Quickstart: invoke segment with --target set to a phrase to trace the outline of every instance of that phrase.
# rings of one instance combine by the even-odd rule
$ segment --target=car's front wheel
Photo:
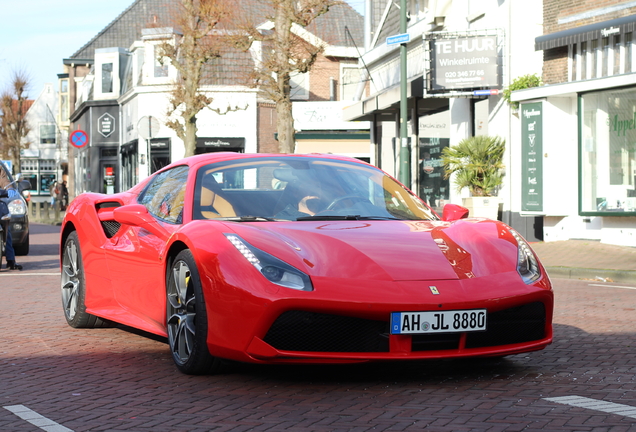
[[[209,352],[206,341],[207,337],[207,314],[199,274],[192,254],[188,249],[179,253],[173,262],[167,276],[167,322],[168,338],[174,362],[179,370],[185,374],[200,375],[217,371],[221,364],[221,360],[212,356]]]
[[[115,325],[111,322],[100,318],[86,312],[85,302],[86,288],[83,263],[77,231],[73,231],[67,238],[64,244],[62,260],[61,289],[63,310],[68,324],[72,327],[77,328],[85,328],[110,327]]]

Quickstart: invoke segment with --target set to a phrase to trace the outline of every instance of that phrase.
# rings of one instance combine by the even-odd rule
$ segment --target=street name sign
[[[389,45],[408,43],[410,40],[410,34],[406,33],[404,34],[400,34],[392,36],[386,38],[386,44]]]

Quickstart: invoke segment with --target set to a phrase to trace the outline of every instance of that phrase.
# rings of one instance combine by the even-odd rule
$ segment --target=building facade
[[[525,159],[537,159],[532,163],[521,166],[524,182],[536,177],[536,183],[523,189],[520,204],[525,212],[543,217],[545,240],[589,239],[619,245],[636,246],[636,64],[634,56],[634,31],[636,27],[636,4],[625,1],[594,1],[568,2],[545,0],[544,5],[544,33],[535,39],[535,50],[543,54],[543,86],[514,92],[512,98],[520,103],[521,130],[517,132],[522,138]],[[530,157],[529,137],[535,134],[537,158]],[[536,170],[541,175],[533,176],[530,169]],[[528,195],[531,189],[536,195]]]
[[[67,161],[66,132],[60,128],[57,115],[58,109],[58,96],[53,83],[47,83],[40,94],[33,102],[26,114],[26,120],[31,131],[25,138],[25,142],[29,144],[21,151],[20,170],[24,179],[28,180],[31,184],[30,192],[31,198],[34,202],[48,201],[50,196],[50,186],[55,182],[61,182],[67,179]]]
[[[154,26],[146,29],[144,24],[169,22],[168,6],[176,0],[137,0],[105,29],[69,59],[65,59],[65,73],[60,78],[73,83],[74,91],[68,93],[71,151],[72,190],[76,194],[86,191],[110,193],[127,189],[160,168],[185,156],[184,144],[166,124],[175,117],[168,117],[169,97],[177,77],[176,68],[157,57],[157,45],[179,37],[178,28]],[[341,113],[340,101],[353,98],[353,82],[358,71],[355,39],[361,41],[362,17],[346,4],[332,8],[311,28],[294,30],[297,36],[309,44],[320,43],[325,48],[310,73],[292,76],[292,97],[295,115],[299,118],[297,152],[329,152],[354,155],[369,160],[369,147],[368,123],[332,122],[333,115],[323,117],[307,115],[308,110],[297,106],[311,103],[313,112]],[[205,77],[200,89],[214,101],[197,115],[197,153],[217,151],[259,152],[277,152],[275,105],[262,98],[257,89],[247,86],[241,77],[262,61],[263,49],[258,46],[248,52],[229,50],[206,66]],[[252,0],[244,0],[240,5],[253,12],[258,23],[258,13],[264,13]],[[262,28],[271,28],[264,14]]]
[[[367,50],[359,64],[365,68],[369,82],[367,95],[361,90],[358,94],[360,101],[345,109],[345,120],[366,120],[371,122],[371,140],[374,148],[371,162],[399,177],[401,169],[408,169],[409,186],[440,213],[445,203],[462,203],[462,198],[468,197],[467,189],[457,191],[451,178],[446,178],[441,159],[442,149],[474,135],[496,135],[506,139],[507,147],[504,161],[506,168],[504,183],[493,200],[500,208],[501,218],[532,240],[541,240],[540,217],[523,214],[516,200],[520,183],[517,167],[521,162],[517,139],[513,135],[519,119],[513,115],[510,107],[501,96],[501,92],[515,77],[541,72],[542,54],[534,52],[534,39],[542,34],[542,1],[517,2],[510,0],[408,0],[406,41],[407,73],[406,93],[408,101],[407,143],[400,142],[400,120],[401,83],[400,72],[400,42],[394,42],[394,37],[401,35],[399,2],[374,0],[366,3],[371,8],[367,15]],[[403,143],[408,150],[408,163],[404,163],[400,154]]]

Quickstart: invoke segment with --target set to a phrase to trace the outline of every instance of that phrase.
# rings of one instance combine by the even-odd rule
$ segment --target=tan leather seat
[[[232,217],[236,216],[236,212],[230,202],[221,195],[222,191],[221,187],[211,175],[204,177],[200,197],[200,206],[202,218],[213,219],[221,217]]]

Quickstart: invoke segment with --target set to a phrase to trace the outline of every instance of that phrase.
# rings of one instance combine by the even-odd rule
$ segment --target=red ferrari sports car
[[[224,359],[263,363],[335,363],[477,356],[501,356],[542,349],[552,342],[553,294],[548,276],[530,247],[516,231],[499,221],[467,217],[467,208],[447,204],[441,218],[410,191],[380,169],[354,159],[327,155],[285,155],[214,153],[186,158],[167,166],[128,191],[111,195],[84,193],[69,205],[61,231],[61,290],[65,318],[71,327],[97,327],[119,323],[167,337],[177,369],[188,374],[212,373]]]

